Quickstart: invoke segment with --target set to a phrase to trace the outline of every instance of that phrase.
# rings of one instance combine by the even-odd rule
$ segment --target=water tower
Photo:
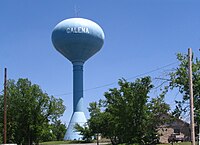
[[[56,25],[52,33],[52,40],[54,47],[72,63],[73,67],[73,112],[67,131],[65,135],[64,140],[80,140],[83,138],[82,137],[79,133],[75,131],[74,126],[77,123],[81,125],[83,125],[87,121],[83,111],[83,65],[85,62],[87,60],[97,52],[100,50],[104,42],[104,33],[100,26],[94,22],[90,20],[82,18],[71,18],[62,21]]]

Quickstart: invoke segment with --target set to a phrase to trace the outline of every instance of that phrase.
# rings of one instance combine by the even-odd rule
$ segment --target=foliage
[[[176,101],[177,105],[175,111],[174,110],[174,115],[180,117],[182,113],[187,112],[189,107],[188,108],[189,94],[189,88],[188,69],[188,57],[189,56],[178,53],[180,54],[177,54],[177,58],[180,63],[178,67],[172,72],[170,74],[170,80],[169,87],[170,89],[174,89],[178,88],[179,92],[183,95],[183,99],[180,101]],[[200,81],[200,61],[198,58],[194,58],[194,55],[193,57],[192,68],[193,74],[192,72],[193,78],[193,87],[194,103],[195,119],[199,124],[200,122]]]
[[[100,100],[97,104],[97,102],[90,103],[89,112],[91,117],[88,121],[88,125],[94,134],[99,133],[103,136],[111,139],[112,144],[118,144],[122,143],[131,144],[135,143],[142,144],[152,144],[157,137],[157,126],[159,126],[162,120],[159,118],[161,114],[169,112],[169,106],[164,101],[164,95],[151,100],[152,101],[148,102],[149,97],[148,94],[153,87],[150,77],[143,77],[145,78],[138,79],[134,82],[128,82],[123,79],[119,80],[119,88],[114,88],[110,90],[104,94],[106,100]]]
[[[56,141],[60,141],[63,140],[64,136],[66,132],[66,126],[63,124],[62,123],[60,120],[59,120],[55,121],[55,122],[51,124],[51,130],[53,135],[55,135],[55,139]]]
[[[3,129],[2,131],[3,127],[3,123],[0,123],[0,130],[1,128],[0,137],[0,143],[3,143]]]
[[[119,84],[120,88],[118,90],[117,88],[111,89],[107,92],[105,93],[106,103],[107,106],[106,111],[110,114],[113,124],[112,123],[113,128],[113,132],[111,134],[115,139],[113,140],[116,144],[117,142],[122,143],[142,143],[142,139],[145,134],[144,130],[144,126],[146,123],[146,114],[147,108],[145,104],[147,103],[148,95],[147,95],[152,87],[150,77],[145,77],[147,78],[138,79],[134,82],[128,82],[124,80],[119,80]]]
[[[52,135],[51,130],[51,124],[56,123],[65,110],[62,99],[58,99],[52,96],[48,96],[48,94],[43,92],[39,86],[31,83],[28,79],[20,79],[16,82],[13,80],[9,80],[7,84],[7,101],[8,105],[7,110],[8,110],[7,115],[7,142],[12,143],[31,145],[33,142],[37,144],[39,143],[39,141],[55,139],[54,135]],[[2,121],[3,107],[1,107],[0,112]],[[2,104],[3,100],[1,95],[0,104]]]
[[[152,124],[150,124],[150,127],[156,129],[162,125],[170,121],[170,118],[164,118],[163,116],[167,115],[170,116],[169,113],[170,108],[169,104],[165,103],[164,99],[164,95],[161,94],[159,97],[153,98],[151,100],[147,105],[148,105],[148,111],[150,111],[149,116],[149,120],[151,120]]]
[[[174,143],[174,145],[191,145],[191,142],[180,142],[178,143]],[[172,145],[170,143],[168,144],[157,144],[160,145]]]
[[[78,124],[77,125],[76,123],[74,128],[79,132],[81,133],[79,134],[83,136],[83,138],[81,138],[87,142],[92,142],[92,136],[94,135],[91,130],[88,126],[89,125],[85,124],[82,126]]]

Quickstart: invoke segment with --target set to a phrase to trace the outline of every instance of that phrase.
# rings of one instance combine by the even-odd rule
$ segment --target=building
[[[170,138],[171,138],[172,135],[176,135],[182,137],[180,138],[184,138],[185,141],[188,141],[190,138],[190,127],[189,123],[186,122],[180,119],[176,118],[168,119],[171,120],[166,123],[160,126],[158,130],[158,133],[160,137],[159,142],[162,143],[168,143]],[[170,118],[170,115],[162,115],[163,119]]]

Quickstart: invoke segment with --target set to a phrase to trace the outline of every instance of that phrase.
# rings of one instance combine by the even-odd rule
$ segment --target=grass
[[[85,142],[75,141],[52,141],[50,142],[44,142],[39,144],[42,145],[58,145],[67,144],[80,143],[80,144]],[[181,142],[179,143],[174,143],[174,145],[191,145],[191,142]],[[173,145],[171,144],[156,144],[159,145]],[[197,141],[196,144],[197,145],[198,145]]]
[[[48,142],[44,142],[39,144],[42,145],[57,145],[60,144],[58,145],[67,144],[72,144],[81,143],[79,144],[84,143],[86,142],[83,141],[52,141]]]
[[[70,142],[66,141],[52,141],[50,142],[44,142],[39,144],[42,145],[51,145],[64,144],[68,144]]]
[[[173,145],[191,145],[191,142],[181,142],[179,143],[174,143]],[[173,144],[157,144],[160,145],[171,145]],[[196,145],[198,145],[198,142],[196,140]]]

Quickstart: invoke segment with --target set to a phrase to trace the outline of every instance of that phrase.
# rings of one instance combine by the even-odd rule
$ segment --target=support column
[[[80,125],[84,125],[87,121],[85,115],[83,111],[83,64],[85,63],[81,62],[73,62],[73,113],[65,135],[64,140],[82,140],[82,135],[79,135],[79,132],[76,132],[75,128],[74,130],[74,125],[78,123]]]
[[[76,62],[74,63],[73,64],[73,112],[82,112],[83,110],[83,63],[81,62]]]

